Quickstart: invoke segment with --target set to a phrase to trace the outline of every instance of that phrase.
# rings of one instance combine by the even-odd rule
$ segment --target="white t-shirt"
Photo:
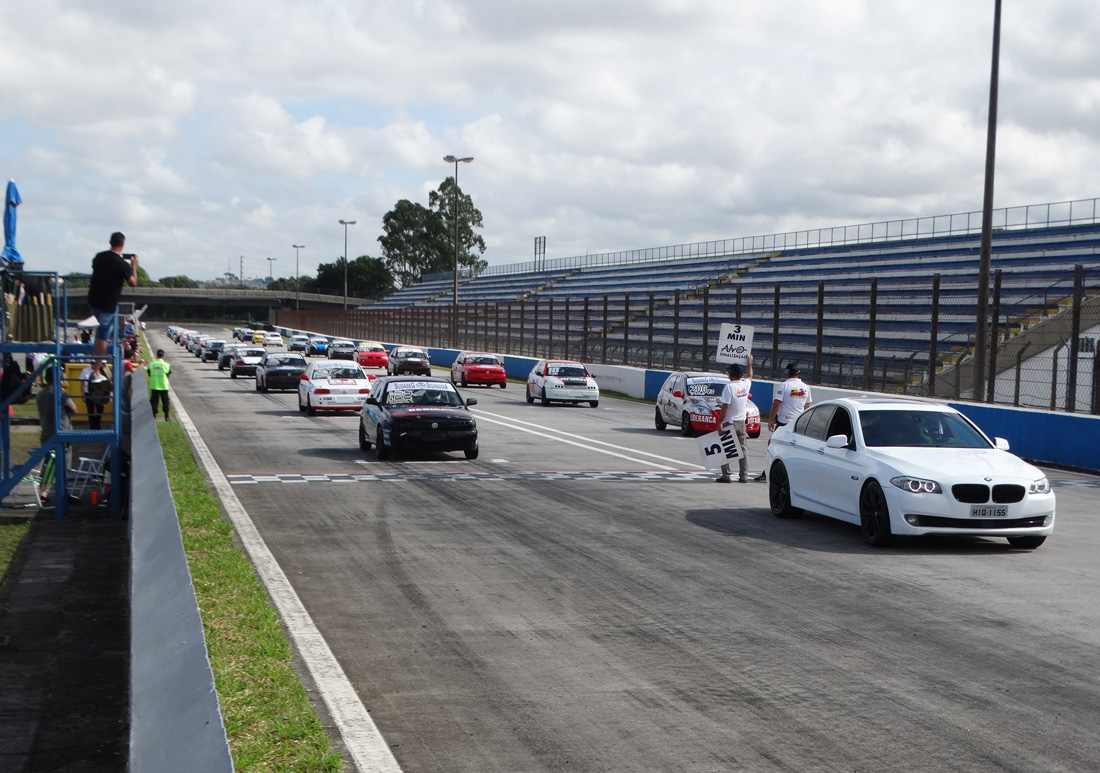
[[[776,387],[773,399],[782,401],[776,413],[776,418],[779,423],[786,424],[792,421],[805,410],[806,405],[811,402],[810,388],[797,377],[786,380]]]
[[[743,378],[738,380],[732,380],[725,385],[720,400],[722,405],[729,405],[725,418],[725,423],[729,424],[738,421],[745,421],[751,387],[751,380]]]

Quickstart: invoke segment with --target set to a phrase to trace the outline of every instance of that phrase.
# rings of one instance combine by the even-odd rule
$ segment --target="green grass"
[[[223,519],[220,501],[211,493],[178,423],[159,423],[158,428],[205,633],[233,759],[236,771],[325,772],[343,770],[341,758],[330,750],[328,738],[292,666],[293,651],[281,623],[246,555],[233,544],[231,525]]]
[[[0,525],[0,585],[6,577],[12,561],[18,550],[20,544],[30,529],[30,523],[26,521],[19,522],[15,521],[2,521]]]

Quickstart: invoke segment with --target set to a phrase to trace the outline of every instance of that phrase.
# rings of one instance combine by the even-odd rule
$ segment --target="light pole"
[[[305,245],[291,245],[296,251],[296,311],[300,309],[300,296],[299,273],[299,250],[305,247]]]
[[[265,259],[269,261],[269,268],[268,279],[274,279],[273,274],[272,263],[278,260],[275,258],[271,258],[269,257]]]
[[[348,306],[347,301],[348,294],[347,285],[348,270],[347,249],[347,227],[350,225],[355,225],[357,221],[351,221],[339,220],[338,222],[344,226],[345,237],[344,254],[344,309],[346,312]]]
[[[453,155],[444,156],[445,162],[454,164],[455,169],[454,176],[453,209],[454,229],[454,244],[455,252],[453,286],[452,317],[452,348],[458,349],[458,282],[459,260],[459,232],[457,211],[458,199],[458,163],[469,163],[473,161],[474,157],[464,157],[460,158]]]

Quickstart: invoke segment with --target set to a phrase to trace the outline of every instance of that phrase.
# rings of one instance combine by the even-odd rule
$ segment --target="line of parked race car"
[[[796,421],[778,428],[770,437],[766,461],[770,510],[776,517],[791,518],[809,510],[859,525],[867,543],[884,546],[898,535],[944,534],[1006,537],[1015,548],[1034,549],[1054,530],[1055,496],[1043,472],[1010,454],[1005,439],[990,439],[959,411],[935,401],[865,396],[825,401],[808,408]],[[507,386],[506,370],[492,353],[460,352],[452,364],[450,378],[433,377],[428,353],[418,347],[396,346],[388,351],[380,343],[295,335],[285,342],[279,334],[238,327],[232,342],[171,325],[167,335],[204,362],[217,361],[219,370],[228,369],[230,377],[253,376],[256,390],[297,389],[299,411],[310,416],[321,410],[359,411],[358,446],[384,460],[395,450],[419,452],[462,451],[468,460],[478,458],[477,423],[468,409],[478,400],[461,396],[456,386]],[[688,436],[717,430],[718,401],[729,379],[722,374],[679,372],[669,374],[657,398],[653,425],[660,431],[673,424]],[[526,402],[599,405],[599,388],[589,369],[579,362],[543,358],[529,372],[525,390]],[[760,412],[750,400],[746,426],[748,436],[760,436]],[[364,369],[386,369],[383,377]]]

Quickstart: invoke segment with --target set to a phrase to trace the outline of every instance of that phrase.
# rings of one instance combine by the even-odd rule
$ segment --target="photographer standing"
[[[137,286],[139,260],[135,254],[123,255],[122,251],[125,243],[125,236],[118,231],[110,236],[110,250],[98,253],[92,260],[92,272],[87,299],[91,314],[98,320],[94,350],[96,356],[106,355],[108,342],[113,338],[115,314],[121,296],[123,283],[128,283],[132,288]]]

